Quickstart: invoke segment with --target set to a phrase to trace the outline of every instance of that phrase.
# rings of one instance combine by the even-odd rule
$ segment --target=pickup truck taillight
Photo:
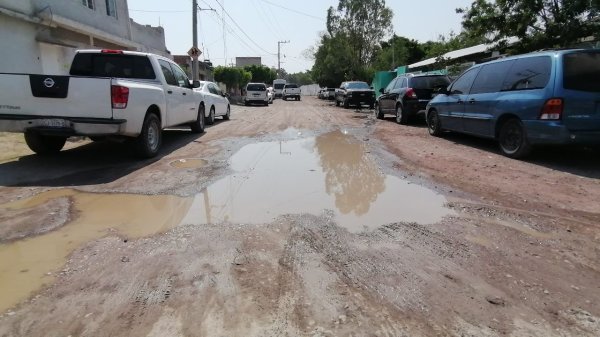
[[[124,109],[127,107],[129,96],[129,88],[121,86],[120,86],[115,85],[111,86],[111,92],[112,108],[115,109]]]
[[[562,116],[564,105],[563,98],[554,98],[548,100],[544,105],[541,112],[539,119],[544,120],[560,120]]]

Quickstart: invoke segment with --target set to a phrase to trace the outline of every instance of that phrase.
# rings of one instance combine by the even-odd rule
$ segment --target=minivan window
[[[563,76],[563,85],[564,89],[593,92],[600,92],[600,53],[596,52],[578,52],[564,55],[563,60],[564,75]]]
[[[474,80],[480,68],[475,68],[469,70],[456,80],[452,86],[451,90],[452,94],[468,94],[470,90]]]
[[[142,56],[117,54],[78,53],[74,58],[70,71],[70,75],[75,76],[112,77],[123,78],[146,79],[156,79],[155,73],[148,57]]]
[[[511,60],[510,61],[506,61],[494,63],[482,66],[475,80],[471,89],[470,94],[490,93],[499,92],[502,88],[506,75],[515,61]]]
[[[545,88],[548,83],[550,77],[552,61],[549,56],[540,56],[536,57],[529,57],[517,59],[509,70],[502,87],[502,91],[541,89]]]
[[[266,91],[266,86],[263,84],[248,84],[247,87],[247,91]]]
[[[437,76],[424,76],[414,77],[410,79],[410,87],[416,89],[424,89],[445,88],[451,83],[447,76],[435,75]]]

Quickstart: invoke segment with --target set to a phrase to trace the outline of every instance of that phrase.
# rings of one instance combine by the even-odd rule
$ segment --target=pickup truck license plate
[[[61,119],[42,119],[37,121],[39,126],[54,128],[65,128],[69,126],[69,124],[67,120]]]

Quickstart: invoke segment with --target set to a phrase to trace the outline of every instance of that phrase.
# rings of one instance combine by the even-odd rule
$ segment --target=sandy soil
[[[600,160],[585,149],[544,149],[525,162],[500,157],[494,143],[456,134],[434,139],[423,125],[401,126],[390,120],[376,120],[371,112],[339,109],[326,101],[306,97],[300,102],[277,101],[270,108],[233,106],[232,121],[217,123],[200,136],[179,129],[165,132],[164,149],[156,160],[140,161],[132,159],[126,147],[108,143],[82,143],[52,159],[28,155],[19,137],[0,135],[0,150],[17,149],[0,164],[0,253],[38,238],[42,239],[89,215],[76,209],[79,201],[71,192],[33,203],[28,198],[47,191],[65,188],[90,193],[141,195],[192,197],[231,171],[227,160],[243,146],[261,141],[274,141],[290,136],[285,132],[310,136],[341,129],[366,144],[365,150],[381,171],[432,189],[445,196],[454,214],[433,225],[398,222],[355,234],[338,225],[331,211],[319,215],[297,214],[280,216],[270,223],[252,225],[227,222],[203,225],[185,223],[153,235],[126,235],[118,229],[122,222],[74,247],[58,269],[51,270],[37,289],[17,303],[0,302],[7,309],[0,315],[0,336],[587,336],[600,336]],[[180,159],[205,158],[200,168],[176,169],[172,164]],[[411,196],[400,196],[397,203],[411,203]]]

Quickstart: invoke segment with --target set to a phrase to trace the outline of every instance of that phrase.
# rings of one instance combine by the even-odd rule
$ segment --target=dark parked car
[[[378,99],[377,118],[383,119],[386,114],[393,114],[396,118],[397,123],[406,124],[420,112],[424,113],[427,105],[431,99],[439,90],[447,87],[451,82],[447,76],[443,75],[422,75],[406,74],[395,78],[386,88],[379,91],[383,94]]]
[[[573,50],[548,51],[517,56],[474,66],[468,70],[450,86],[431,101],[427,109],[427,121],[430,135],[438,136],[444,129],[498,140],[502,153],[508,157],[519,158],[526,156],[535,144],[573,144],[600,145],[600,50]]]
[[[375,99],[375,91],[365,82],[351,81],[353,82],[343,82],[340,87],[335,94],[336,106],[343,105],[345,109],[352,105],[359,107],[363,105],[369,105],[370,109],[374,109]]]

